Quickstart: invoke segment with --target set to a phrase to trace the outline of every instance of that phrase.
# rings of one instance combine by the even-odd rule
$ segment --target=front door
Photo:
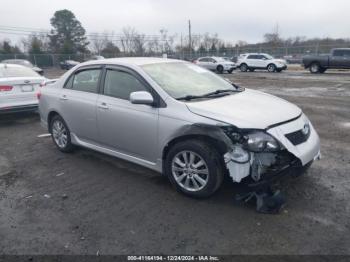
[[[98,128],[101,140],[100,142],[116,151],[155,163],[156,161],[156,150],[158,142],[158,108],[147,105],[132,104],[129,99],[130,93],[138,91],[150,91],[148,86],[146,86],[140,77],[135,73],[127,69],[119,68],[107,68],[106,71],[102,94],[99,97],[97,103],[97,114]]]

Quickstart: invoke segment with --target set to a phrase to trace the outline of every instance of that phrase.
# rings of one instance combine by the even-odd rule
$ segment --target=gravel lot
[[[328,72],[323,75],[312,75],[304,71],[288,71],[278,74],[271,74],[264,72],[241,73],[236,71],[231,75],[223,74],[242,86],[261,90],[284,98],[300,106],[311,119],[321,138],[323,159],[314,163],[310,171],[306,176],[286,181],[281,186],[287,197],[287,205],[279,215],[265,215],[256,213],[254,207],[233,202],[234,192],[240,188],[227,182],[215,196],[206,200],[194,200],[175,192],[165,178],[156,173],[118,159],[84,149],[80,149],[71,154],[60,153],[54,146],[50,138],[40,138],[36,136],[47,132],[40,126],[38,114],[0,117],[0,253],[15,254],[187,254],[350,254],[350,177],[350,72]],[[48,77],[56,77],[61,71],[48,71]]]

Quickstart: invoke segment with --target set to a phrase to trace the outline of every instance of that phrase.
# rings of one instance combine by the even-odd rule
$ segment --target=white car
[[[225,71],[229,73],[232,73],[233,70],[237,68],[236,67],[235,63],[232,62],[220,57],[201,57],[194,61],[194,63],[209,70],[216,71],[219,73],[223,73]]]
[[[267,70],[270,72],[280,72],[287,69],[287,63],[285,60],[281,59],[276,59],[270,55],[269,54],[259,53],[248,53],[246,54],[242,54],[238,57],[237,62],[237,67],[243,72],[249,71],[253,71],[256,69],[260,69]]]
[[[0,64],[0,113],[9,113],[27,111],[35,111],[38,107],[38,101],[37,94],[41,86],[41,85],[45,84],[47,79],[41,76],[30,68],[24,66],[12,64]]]

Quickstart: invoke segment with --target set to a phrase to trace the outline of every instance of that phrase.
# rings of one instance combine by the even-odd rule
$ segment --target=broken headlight
[[[254,152],[273,152],[281,150],[281,148],[280,144],[275,138],[268,134],[262,131],[254,131],[249,133],[245,134],[245,141],[243,145],[246,150]]]

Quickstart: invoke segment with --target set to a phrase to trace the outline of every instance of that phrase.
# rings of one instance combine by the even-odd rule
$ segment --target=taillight
[[[35,95],[37,95],[37,99],[40,100],[41,96],[41,91],[40,91]]]
[[[11,91],[13,88],[13,86],[3,85],[2,87],[0,84],[0,92],[2,92]]]

